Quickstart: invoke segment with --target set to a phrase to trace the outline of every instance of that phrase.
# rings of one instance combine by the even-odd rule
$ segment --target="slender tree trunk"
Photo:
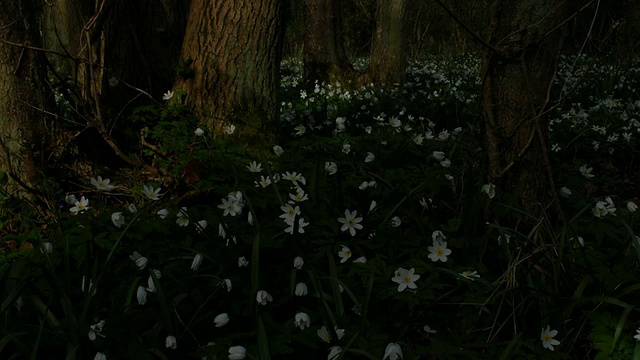
[[[46,141],[52,138],[46,132],[53,128],[50,117],[43,111],[50,111],[47,86],[44,56],[41,52],[32,50],[25,47],[41,48],[41,27],[40,18],[42,10],[42,2],[38,0],[6,0],[0,7],[0,38],[4,41],[0,43],[0,169],[10,176],[8,187],[9,192],[24,195],[38,188],[37,181],[41,167],[47,156]],[[18,45],[6,44],[10,42]]]
[[[633,65],[635,59],[637,59],[640,54],[640,22],[636,21],[640,18],[640,3],[631,1],[625,1],[623,10],[624,18],[619,33],[616,37],[616,48],[620,60],[624,65],[629,66]]]
[[[186,0],[139,0],[135,1],[123,0],[117,0],[105,24],[105,40],[104,51],[105,66],[109,71],[107,78],[114,76],[148,92],[158,99],[168,90],[172,87],[175,80],[175,68],[179,60],[189,7]],[[106,86],[109,90],[109,95],[118,97],[117,112],[138,93],[132,89],[125,91],[127,87],[114,87]]]
[[[78,0],[56,1],[45,7],[45,27],[43,45],[48,49],[68,56],[64,57],[54,54],[49,54],[48,59],[53,65],[62,82],[68,87],[73,87],[69,90],[75,93],[74,104],[81,111],[87,102],[91,102],[92,97],[95,92],[92,83],[92,79],[101,84],[104,65],[103,60],[102,31],[92,31],[97,22],[102,29],[106,15],[113,5],[113,1],[104,2],[107,6],[102,8],[99,22],[97,14],[96,4],[91,2]],[[86,36],[89,30],[93,35],[92,43],[88,45]],[[95,68],[94,73],[90,74],[89,62],[94,62]]]
[[[390,85],[404,82],[407,61],[408,43],[408,14],[406,13],[408,0],[378,0],[376,12],[376,28],[373,38],[373,42],[370,55],[370,62],[369,67],[364,75],[363,82]]]
[[[49,56],[62,77],[72,80],[80,94],[80,102],[94,103],[96,94],[101,96],[100,102],[107,111],[120,113],[133,97],[140,95],[139,91],[133,88],[141,89],[159,99],[163,93],[172,87],[175,80],[175,67],[178,62],[184,35],[189,1],[181,0],[140,0],[136,1],[120,0],[109,0],[95,4],[84,0],[53,1],[47,8],[46,16],[45,47],[75,57],[76,61],[55,55]],[[115,80],[122,82],[116,85]]]
[[[492,10],[490,34],[490,42],[495,48],[486,52],[483,62],[483,102],[485,114],[484,136],[488,157],[488,179],[503,191],[519,195],[525,210],[537,217],[544,215],[547,207],[555,199],[553,181],[547,155],[548,115],[543,112],[547,109],[549,92],[556,72],[556,63],[562,32],[557,28],[566,17],[566,3],[552,0],[495,0]]]
[[[305,0],[305,28],[303,60],[304,64],[304,81],[308,83],[319,82],[332,83],[338,81],[344,82],[353,78],[354,72],[345,52],[342,28],[342,22],[339,0]]]
[[[266,136],[275,129],[277,118],[277,104],[276,95],[279,83],[279,70],[282,39],[282,4],[281,0],[192,0],[182,51],[182,58],[186,66],[190,66],[192,76],[177,79],[174,89],[186,92],[186,105],[190,107],[201,122],[216,135],[222,131],[224,125],[235,124],[241,135],[258,138]]]
[[[173,86],[175,70],[181,49],[189,1],[179,0],[110,0],[95,2],[82,0],[53,1],[46,7],[44,36],[46,48],[69,56],[63,57],[52,53],[48,58],[54,66],[61,84],[69,88],[60,90],[80,117],[87,120],[71,130],[77,134],[74,142],[90,160],[112,167],[141,165],[126,153],[132,149],[117,145],[136,143],[137,137],[128,126],[121,127],[119,121],[137,106],[149,104],[150,100],[145,95],[149,94],[158,100]]]

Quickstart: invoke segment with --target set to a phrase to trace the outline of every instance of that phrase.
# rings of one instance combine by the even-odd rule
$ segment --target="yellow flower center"
[[[408,283],[412,280],[411,279],[408,274],[402,276],[402,280],[404,283]]]

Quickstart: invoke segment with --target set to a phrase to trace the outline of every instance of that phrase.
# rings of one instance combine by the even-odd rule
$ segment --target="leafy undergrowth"
[[[285,61],[282,85],[282,133],[271,154],[259,156],[233,145],[238,135],[230,124],[223,138],[212,139],[170,99],[165,106],[140,108],[131,120],[142,124],[149,143],[144,155],[167,175],[130,188],[95,175],[82,191],[61,195],[59,213],[47,228],[39,226],[25,214],[4,214],[5,218],[20,218],[20,230],[4,237],[17,247],[32,244],[35,249],[4,253],[0,273],[1,353],[3,358],[100,359],[301,359],[399,359],[563,359],[572,358],[625,359],[640,355],[634,336],[640,319],[636,306],[639,298],[636,197],[634,164],[638,129],[637,71],[592,66],[585,81],[578,82],[590,59],[567,59],[559,74],[555,97],[564,99],[553,111],[551,150],[556,181],[564,217],[555,225],[539,223],[535,235],[512,225],[532,221],[518,208],[517,197],[482,181],[484,160],[478,137],[480,118],[478,64],[475,59],[436,59],[410,65],[405,86],[387,90],[373,86],[354,89],[336,85],[301,86],[299,62]],[[483,216],[489,207],[496,217],[488,224]]]

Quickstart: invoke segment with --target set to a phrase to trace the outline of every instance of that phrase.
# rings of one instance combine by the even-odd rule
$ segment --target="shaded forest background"
[[[294,320],[293,305],[310,289],[295,282],[308,276],[319,295],[326,279],[334,296],[315,296],[307,309],[317,325],[328,326],[336,341],[339,322],[352,322],[339,287],[346,288],[358,319],[362,302],[380,327],[357,321],[359,348],[383,354],[383,344],[419,355],[462,351],[489,358],[508,358],[511,351],[529,355],[548,350],[554,335],[562,334],[563,349],[556,356],[612,352],[621,333],[631,349],[633,316],[636,320],[638,258],[636,168],[637,148],[637,77],[618,69],[637,70],[640,6],[637,1],[422,0],[101,0],[6,0],[0,10],[0,212],[4,301],[1,345],[32,356],[66,346],[68,358],[97,351],[96,358],[152,350],[179,339],[181,352],[230,354],[239,340],[269,360],[269,340],[277,346],[273,354],[294,353],[289,338],[303,339],[294,349],[312,348],[326,357],[325,340],[313,329],[304,334],[280,322]],[[235,325],[245,327],[211,349],[196,335],[210,332],[219,307],[209,306],[212,288],[228,293],[235,286],[227,302]],[[197,328],[170,314],[164,291],[182,299]],[[108,337],[89,344],[86,333],[108,317]],[[620,321],[610,317],[605,303],[624,308]],[[50,314],[66,314],[60,324],[43,325]],[[265,296],[268,287],[277,310],[268,315]],[[41,339],[35,333],[46,334],[41,349],[24,339]],[[331,298],[340,319],[337,323],[325,299]],[[307,265],[295,267],[289,261],[302,255]],[[420,273],[417,292],[402,292],[415,281]],[[434,349],[420,348],[426,339],[436,340]],[[364,286],[361,270],[371,271],[369,284]],[[362,301],[349,290],[350,285],[362,292]],[[162,266],[162,289],[155,286]]]
[[[274,64],[270,59],[254,75],[238,69],[229,77],[250,84],[251,90],[223,91],[237,85],[215,76],[215,81],[207,83],[198,80],[215,61],[229,69],[238,59],[227,58],[227,65],[221,64],[222,52],[212,53],[216,59],[204,64],[193,64],[189,51],[207,53],[205,40],[198,38],[192,45],[184,46],[191,37],[189,24],[199,24],[194,19],[210,16],[212,2],[171,0],[130,2],[110,0],[96,3],[74,0],[47,3],[31,0],[26,2],[10,1],[0,19],[6,30],[3,36],[4,91],[33,101],[8,102],[0,108],[5,133],[0,168],[6,171],[13,192],[24,189],[43,204],[66,190],[63,185],[56,194],[45,194],[37,183],[44,178],[88,178],[100,168],[118,169],[135,167],[157,179],[169,180],[166,174],[141,160],[136,154],[145,148],[154,149],[141,132],[153,124],[145,123],[133,124],[127,120],[141,106],[159,104],[167,90],[176,90],[178,99],[200,119],[214,118],[213,133],[220,132],[225,123],[219,120],[241,107],[251,109],[232,115],[244,121],[240,136],[248,143],[271,142],[273,130],[265,131],[265,125],[274,127],[278,120],[274,97],[278,79],[272,75]],[[265,1],[272,9],[274,17],[259,34],[271,34],[269,38],[256,40],[247,32],[246,43],[264,44],[270,58],[304,57],[305,38],[310,32],[306,28],[305,5],[326,3],[336,8],[335,15],[347,61],[337,73],[346,81],[371,78],[350,69],[355,61],[370,54],[376,27],[376,8],[386,1],[358,0],[336,1]],[[407,42],[402,55],[409,61],[436,55],[482,54],[488,47],[481,41],[490,37],[492,4],[488,0],[468,2],[406,0],[406,15],[396,21],[406,26]],[[636,56],[640,25],[635,20],[640,14],[638,2],[609,0],[572,2],[562,23],[562,51],[567,54],[583,53],[607,57],[611,62],[624,65]],[[231,30],[227,36],[240,34],[239,28],[221,15],[216,25],[213,21],[198,22]],[[216,97],[215,113],[202,113],[200,103],[209,103]],[[186,97],[181,93],[183,85],[189,86]],[[250,7],[250,1],[233,5]],[[27,75],[31,82],[19,81]],[[36,29],[44,29],[42,38]],[[24,28],[15,27],[24,22]]]

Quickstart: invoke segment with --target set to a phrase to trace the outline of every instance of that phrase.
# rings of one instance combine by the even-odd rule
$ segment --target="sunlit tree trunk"
[[[305,29],[303,59],[304,63],[304,79],[306,83],[321,82],[332,82],[350,80],[354,75],[354,71],[345,53],[339,0],[305,0]]]
[[[376,11],[376,29],[373,37],[373,41],[370,56],[370,63],[363,80],[367,82],[390,85],[404,82],[407,61],[408,43],[408,17],[407,10],[408,0],[378,0]]]
[[[185,67],[189,66],[191,75],[179,78],[174,87],[178,91],[184,91],[186,95],[185,101],[205,127],[216,134],[220,133],[224,125],[234,123],[240,133],[249,132],[257,137],[265,136],[275,128],[277,117],[276,95],[279,84],[279,71],[282,37],[281,29],[282,13],[282,0],[193,0],[191,6],[182,49],[182,58]]]
[[[537,217],[545,214],[545,209],[553,200],[555,191],[547,156],[548,120],[547,110],[549,93],[556,71],[556,63],[562,32],[558,28],[566,17],[566,3],[553,0],[495,0],[492,10],[489,42],[495,49],[486,51],[482,66],[483,84],[483,102],[485,114],[484,136],[488,158],[488,181],[492,182],[502,191],[519,195],[525,210]]]
[[[41,29],[40,16],[42,9],[42,2],[37,0],[6,0],[0,7],[0,77],[0,169],[10,176],[8,187],[9,192],[32,195],[38,187],[36,181],[40,176],[41,165],[48,157],[47,140],[51,138],[47,132],[53,129],[51,118],[44,113],[50,110],[46,78],[45,63],[42,53],[31,49],[41,47],[40,33]]]

